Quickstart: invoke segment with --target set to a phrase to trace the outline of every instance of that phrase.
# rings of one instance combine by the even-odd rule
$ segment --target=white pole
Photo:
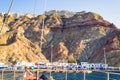
[[[66,71],[66,79],[64,80],[67,80],[67,68]]]
[[[107,80],[109,80],[109,72],[107,72]]]
[[[13,80],[15,80],[15,70],[13,71],[14,73]]]
[[[38,80],[39,74],[39,69],[36,73],[36,79]]]
[[[106,57],[105,48],[103,48],[104,50],[104,58],[105,68],[106,70],[106,63],[107,65]]]
[[[45,27],[45,18],[43,18],[42,22],[41,31],[40,43],[40,47],[42,50],[42,46],[43,42],[42,42],[44,38],[43,28]],[[44,0],[44,3],[43,8],[44,6],[43,12],[44,17],[46,15],[46,13],[45,15],[46,7],[46,0]]]
[[[51,65],[52,63],[52,57],[53,49],[53,45],[51,43]],[[51,75],[51,69],[50,71],[50,77]]]
[[[84,70],[84,80],[86,80],[86,74]]]
[[[3,80],[4,74],[4,70],[2,70],[2,79],[0,80]]]
[[[53,49],[53,45],[51,43],[51,64],[52,62],[52,57]]]

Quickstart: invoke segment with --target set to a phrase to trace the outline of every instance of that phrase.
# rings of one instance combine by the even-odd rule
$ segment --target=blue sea
[[[69,73],[65,74],[67,73],[61,73],[63,72],[59,73],[61,72],[57,73],[53,72],[52,74],[51,72],[52,77],[56,80],[84,80],[84,75],[83,73]],[[102,72],[94,72],[90,73],[86,73],[85,76],[86,79],[85,80],[108,80],[107,77],[108,75],[106,73]],[[110,73],[109,76],[109,80],[120,80],[120,73],[114,73],[116,74]],[[13,72],[8,72],[10,73],[4,73],[4,77],[3,80],[13,80],[14,79],[13,75],[14,77]],[[21,80],[23,76],[23,73],[16,73],[15,75],[15,77],[16,75],[15,80]],[[39,76],[44,75],[49,78],[50,74],[50,73],[39,73]],[[2,79],[1,74],[0,72],[0,80]]]
[[[90,73],[87,73],[85,77],[86,79],[85,80],[107,80],[107,74],[102,72],[94,72]],[[67,80],[84,80],[84,75],[83,73],[67,73]],[[56,80],[66,80],[66,73],[52,73],[53,78]],[[109,76],[109,80],[120,80],[120,73],[116,74],[110,74]],[[46,75],[49,77],[49,74],[43,73]]]

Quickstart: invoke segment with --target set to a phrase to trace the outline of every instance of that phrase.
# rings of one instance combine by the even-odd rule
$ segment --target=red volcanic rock
[[[102,43],[100,48],[96,50],[90,58],[90,62],[99,62],[101,59],[103,63],[104,61],[104,52],[107,57],[107,63],[113,65],[117,65],[118,67],[119,63],[119,59],[120,60],[119,56],[120,50],[120,35],[119,37],[120,33],[120,30],[118,29],[114,29],[111,33],[107,35],[103,38],[99,40],[99,43]],[[114,58],[117,58],[115,59],[114,60],[113,62],[113,57]],[[114,56],[109,56],[109,55],[113,55]],[[95,40],[94,43],[96,43]],[[117,53],[118,56],[116,56]],[[104,51],[105,49],[105,53]]]
[[[66,60],[68,56],[68,50],[63,42],[58,43],[60,44],[53,46],[55,45],[49,45],[49,46],[45,48],[47,49],[43,52],[47,59],[49,59],[50,62],[51,58],[52,55],[52,59],[53,61]]]

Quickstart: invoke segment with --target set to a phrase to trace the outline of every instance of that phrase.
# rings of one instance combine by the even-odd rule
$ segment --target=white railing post
[[[4,76],[4,70],[2,70],[2,79],[0,80],[3,80]]]
[[[39,74],[39,69],[36,73],[37,79],[38,80]]]
[[[107,80],[109,80],[109,72],[107,72]]]
[[[67,68],[66,71],[66,79],[64,80],[67,80]]]
[[[13,70],[14,74],[13,75],[13,80],[15,80],[15,70]]]
[[[84,70],[84,79],[82,80],[86,80],[86,74]]]

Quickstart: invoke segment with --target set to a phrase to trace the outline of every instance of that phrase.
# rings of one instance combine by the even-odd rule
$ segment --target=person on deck
[[[28,67],[25,67],[25,72],[23,80],[39,80],[39,78],[30,71]],[[28,77],[27,75],[28,73]]]

